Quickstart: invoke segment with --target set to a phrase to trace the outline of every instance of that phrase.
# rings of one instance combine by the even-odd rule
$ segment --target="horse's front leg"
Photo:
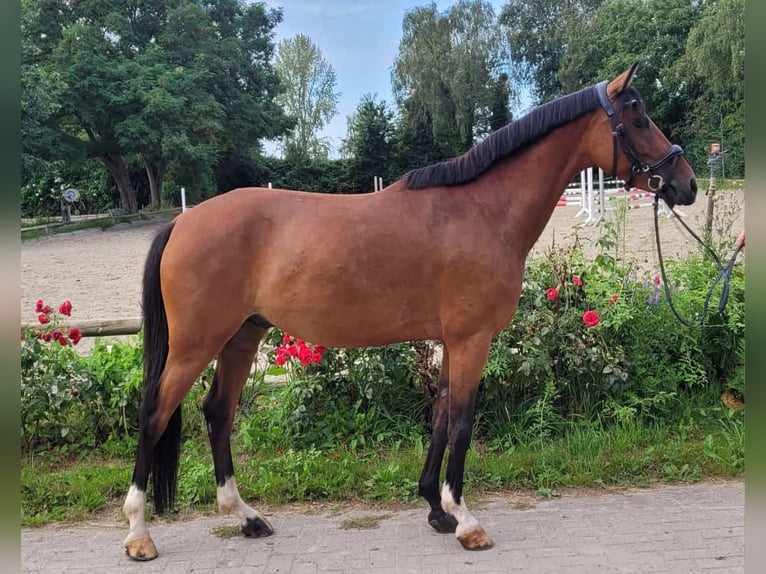
[[[457,524],[455,535],[465,549],[480,550],[491,548],[494,544],[491,538],[468,510],[463,495],[464,468],[466,455],[471,441],[474,405],[482,370],[488,355],[491,338],[476,337],[460,345],[451,344],[449,363],[450,372],[448,413],[449,417],[447,434],[450,450],[445,479],[441,494],[441,506],[445,512],[455,517]]]
[[[448,415],[449,364],[447,347],[443,346],[443,352],[442,363],[439,376],[437,393],[433,401],[432,426],[432,438],[420,478],[418,492],[420,496],[424,497],[431,507],[428,517],[429,524],[437,531],[443,533],[451,533],[456,531],[457,521],[452,515],[446,513],[441,506],[441,498],[439,488],[439,477],[443,458],[447,443]]]

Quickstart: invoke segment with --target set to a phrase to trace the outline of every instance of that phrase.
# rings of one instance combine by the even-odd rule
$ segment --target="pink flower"
[[[292,336],[286,333],[285,333],[282,340],[283,345],[286,345],[292,342],[293,338]]]
[[[552,287],[547,290],[546,295],[549,300],[553,301],[557,299],[558,297],[558,292],[556,288]]]
[[[283,366],[287,360],[287,355],[285,354],[277,354],[276,359],[276,364],[279,366]]]
[[[658,274],[654,276],[653,281],[654,285],[659,285],[661,280],[659,275]]]
[[[584,323],[587,327],[594,327],[598,325],[600,321],[600,317],[598,313],[592,310],[587,310],[583,315],[582,319]]]
[[[583,285],[583,283],[581,279],[577,276],[573,276],[572,278],[572,282],[576,287],[581,288]]]

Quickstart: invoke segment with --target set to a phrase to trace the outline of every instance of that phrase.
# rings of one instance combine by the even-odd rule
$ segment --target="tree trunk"
[[[149,183],[151,199],[151,209],[155,210],[160,208],[162,186],[166,165],[163,163],[153,164],[144,157],[144,163]]]
[[[120,196],[121,206],[125,214],[132,214],[137,213],[138,209],[137,200],[137,193],[130,179],[127,167],[121,155],[113,154],[105,154],[100,157],[104,163],[106,168],[116,185]]]

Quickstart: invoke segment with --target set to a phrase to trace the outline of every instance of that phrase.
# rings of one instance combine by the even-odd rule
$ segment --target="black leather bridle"
[[[722,291],[719,299],[718,312],[723,312],[729,297],[729,284],[737,256],[742,247],[740,244],[725,267],[717,255],[675,212],[669,203],[669,208],[683,226],[703,247],[711,255],[719,273],[707,293],[702,311],[694,322],[689,321],[680,316],[673,304],[669,282],[667,280],[660,244],[658,216],[658,203],[664,194],[666,183],[662,176],[653,172],[684,153],[682,147],[673,143],[660,159],[652,163],[645,163],[635,150],[625,134],[623,121],[619,121],[614,107],[607,95],[607,80],[596,85],[599,102],[610,119],[613,143],[613,152],[612,177],[617,179],[617,148],[619,140],[625,154],[631,162],[631,174],[625,185],[626,190],[631,187],[634,175],[640,172],[647,173],[649,189],[655,194],[653,205],[655,233],[660,269],[669,306],[676,318],[686,327],[695,327],[703,325],[713,291],[720,281],[722,285]],[[675,161],[671,167],[671,174],[675,165]]]
[[[601,106],[607,114],[610,120],[613,140],[613,152],[612,177],[617,179],[617,164],[618,160],[617,149],[619,141],[625,154],[631,162],[631,173],[625,188],[631,187],[633,176],[640,172],[647,173],[649,189],[656,194],[662,195],[666,186],[666,182],[662,176],[653,172],[684,153],[682,147],[673,143],[660,159],[652,163],[645,162],[635,150],[625,133],[623,122],[619,120],[614,107],[607,94],[608,81],[601,81],[596,87],[599,101]]]

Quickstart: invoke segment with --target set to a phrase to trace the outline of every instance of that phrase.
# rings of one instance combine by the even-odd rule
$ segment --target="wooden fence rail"
[[[75,327],[79,328],[83,337],[111,336],[120,335],[129,335],[138,333],[142,326],[142,318],[137,318],[120,319],[102,320],[84,320],[59,325],[63,329],[69,329]],[[38,323],[21,323],[22,329],[29,329],[34,330],[43,327]]]

